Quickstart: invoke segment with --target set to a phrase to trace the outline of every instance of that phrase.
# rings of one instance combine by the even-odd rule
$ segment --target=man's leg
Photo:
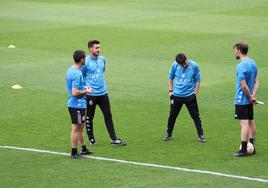
[[[249,137],[249,120],[240,120],[241,134],[241,141],[247,142]]]
[[[253,155],[254,154],[256,154],[256,149],[255,145],[256,139],[256,125],[254,119],[254,110],[253,105],[249,105],[249,112],[248,110],[249,118],[249,139],[250,143],[252,143],[254,147]]]
[[[249,139],[250,143],[252,143],[254,147],[253,155],[254,154],[256,154],[255,144],[256,142],[256,125],[254,120],[249,120]]]
[[[195,95],[191,95],[193,96],[189,96],[189,98],[187,98],[186,105],[189,113],[194,122],[196,129],[198,135],[201,142],[205,142],[207,140],[200,138],[205,136],[203,132],[201,120],[200,116],[199,111],[197,100]]]
[[[172,137],[173,130],[177,116],[178,116],[183,104],[183,103],[178,97],[172,96],[171,95],[170,106],[170,111],[168,120],[167,129],[167,133],[166,137]],[[165,138],[164,139],[165,141]]]
[[[245,119],[240,119],[241,136],[241,148],[237,153],[236,151],[233,155],[238,157],[247,156],[247,145],[249,134],[249,120]]]
[[[75,124],[72,124],[71,137],[71,148],[72,146],[71,157],[78,155],[77,154],[77,148],[79,136],[79,125]]]
[[[80,146],[84,146],[85,145],[83,135],[83,131],[84,125],[82,124],[80,125],[79,126],[79,134],[78,132],[79,135],[79,139],[78,137],[79,143]]]
[[[249,122],[251,118],[253,118],[254,117],[250,115],[250,105],[235,105],[235,118],[239,120],[241,133],[240,135],[241,139],[241,147],[239,151],[234,153],[233,155],[237,157],[240,157],[247,156],[247,144],[249,137],[249,131],[250,127]]]
[[[105,122],[106,127],[108,131],[109,135],[111,139],[112,140],[116,140],[117,138],[114,128],[114,124],[112,118],[111,110],[110,105],[108,94],[104,94],[106,95],[100,96],[99,101],[99,103],[98,103],[101,110],[103,114]]]
[[[87,96],[87,110],[86,115],[87,113],[86,118],[86,130],[90,143],[94,145],[95,143],[95,139],[93,129],[93,120],[95,112],[97,101],[97,97],[93,96]]]
[[[242,143],[241,151],[247,153],[247,144],[249,136],[249,120],[240,120],[241,134],[241,145]]]
[[[77,149],[78,142],[80,138],[80,127],[83,121],[85,113],[85,109],[80,109],[68,107],[69,112],[71,117],[72,124],[71,137],[71,158],[80,158],[82,157],[78,154]]]
[[[83,132],[84,124],[80,124],[82,125],[79,125],[79,136],[78,141],[79,139],[80,148],[81,152],[80,153],[81,155],[92,154],[92,152],[88,150],[85,144],[83,136]]]

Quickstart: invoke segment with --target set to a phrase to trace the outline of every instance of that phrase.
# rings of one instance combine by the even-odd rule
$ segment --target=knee
[[[80,127],[82,126],[77,125],[73,125],[72,130],[73,133],[77,133],[80,132]]]
[[[178,115],[175,113],[170,113],[169,118],[170,119],[176,119]]]
[[[199,113],[192,113],[190,114],[192,119],[195,120],[200,120],[200,116]]]
[[[107,120],[111,120],[112,118],[112,114],[111,113],[108,113],[104,114],[104,119]]]
[[[253,120],[249,120],[249,126],[251,127],[255,127],[255,121]]]

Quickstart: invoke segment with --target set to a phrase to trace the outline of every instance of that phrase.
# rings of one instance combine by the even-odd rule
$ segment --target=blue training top
[[[81,69],[71,66],[66,73],[66,88],[69,95],[68,100],[68,107],[77,108],[86,108],[86,102],[85,95],[79,96],[73,96],[72,93],[72,88],[76,88],[80,90],[84,90],[84,80],[82,74]]]
[[[199,68],[196,62],[192,61],[193,60],[188,60],[188,66],[185,68],[176,62],[173,63],[171,68],[169,72],[169,78],[170,80],[174,80],[173,85],[173,95],[175,96],[182,97],[186,97],[191,95],[194,94],[196,85],[197,82],[198,84],[201,80],[200,79],[200,73]]]
[[[93,91],[90,95],[93,96],[99,96],[103,95],[107,93],[106,85],[104,76],[106,61],[104,57],[103,56],[99,56],[95,58],[87,55],[85,64],[82,68],[82,72],[85,79],[85,83],[87,87],[88,86],[92,87]]]
[[[251,59],[247,57],[238,64],[237,63],[236,70],[236,88],[235,99],[234,103],[238,105],[245,105],[249,104],[249,101],[247,97],[242,89],[242,86],[240,82],[241,80],[245,80],[251,94],[254,88],[254,84],[257,77],[257,66],[254,60]]]

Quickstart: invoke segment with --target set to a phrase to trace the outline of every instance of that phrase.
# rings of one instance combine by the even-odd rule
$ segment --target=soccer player
[[[172,139],[172,134],[175,122],[178,115],[184,103],[185,104],[192,119],[193,119],[197,132],[199,141],[205,144],[206,140],[203,132],[198,106],[197,99],[196,97],[198,93],[200,84],[200,74],[198,65],[193,61],[187,58],[185,54],[181,53],[178,53],[175,58],[176,61],[173,63],[169,72],[169,86],[170,108],[170,112],[168,120],[167,128],[167,132],[162,141],[168,141]]]
[[[88,94],[92,92],[92,88],[88,87],[85,87],[81,69],[85,62],[85,52],[81,50],[76,50],[73,55],[74,63],[68,70],[66,74],[66,87],[69,95],[68,100],[68,108],[71,118],[72,123],[71,140],[71,158],[82,158],[82,155],[91,154],[92,152],[87,149],[83,137],[83,130],[85,118],[86,103],[85,94]],[[81,149],[80,155],[77,150],[78,141],[80,145]]]
[[[247,156],[247,144],[248,140],[253,144],[254,148],[253,154],[256,154],[255,145],[256,129],[256,125],[254,121],[253,114],[253,107],[256,103],[256,99],[255,97],[259,84],[257,76],[257,66],[254,60],[250,59],[247,55],[248,49],[249,47],[247,43],[243,42],[239,42],[234,45],[234,52],[236,59],[240,60],[240,63],[236,67],[236,85],[235,102],[234,100],[235,106],[235,118],[240,121],[241,135],[241,149],[232,155],[239,157],[243,156]]]
[[[114,124],[112,118],[111,110],[110,106],[109,97],[107,92],[105,80],[104,76],[106,61],[104,57],[100,55],[100,50],[101,46],[99,40],[90,40],[88,44],[90,55],[86,57],[86,62],[82,69],[85,80],[86,85],[92,87],[93,93],[87,95],[87,109],[86,124],[86,128],[90,144],[92,145],[96,145],[96,141],[93,130],[93,120],[95,112],[96,106],[97,105],[99,106],[102,112],[104,117],[105,123],[107,129],[111,140],[111,145],[116,145],[123,146],[127,144],[122,140],[117,137],[114,128]]]

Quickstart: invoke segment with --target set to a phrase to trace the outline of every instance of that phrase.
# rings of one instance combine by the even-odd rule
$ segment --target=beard
[[[92,54],[95,56],[99,56],[99,52],[96,52]]]
[[[236,59],[239,60],[240,58],[240,57],[236,55]]]

